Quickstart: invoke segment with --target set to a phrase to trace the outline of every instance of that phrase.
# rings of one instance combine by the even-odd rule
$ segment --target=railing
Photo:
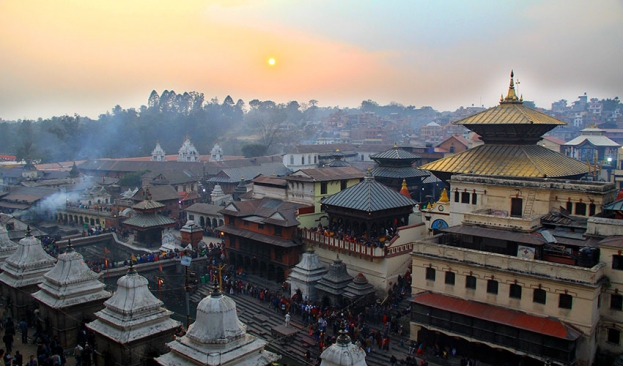
[[[465,224],[482,225],[490,227],[512,229],[520,231],[531,231],[540,226],[540,219],[542,215],[535,215],[528,217],[513,217],[502,211],[497,211],[489,209],[485,209],[463,214],[465,215],[463,221]]]
[[[341,252],[373,258],[385,258],[388,254],[388,246],[391,241],[387,241],[385,245],[378,247],[374,245],[368,245],[356,242],[352,242],[337,238],[333,236],[329,236],[324,234],[306,229],[299,229],[299,233],[302,240],[317,246],[321,248],[326,247],[335,249]],[[401,252],[411,252],[411,246],[401,246]],[[391,254],[395,255],[400,253],[390,249]]]

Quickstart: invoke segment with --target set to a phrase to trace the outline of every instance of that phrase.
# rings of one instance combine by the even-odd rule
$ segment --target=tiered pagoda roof
[[[301,261],[292,269],[290,276],[291,279],[295,279],[302,282],[311,282],[320,280],[328,271],[326,267],[321,263],[318,256],[311,247],[304,253],[303,253]]]
[[[335,296],[341,296],[344,290],[353,279],[353,277],[348,274],[346,265],[339,257],[330,265],[328,273],[319,280],[316,286],[316,289]]]
[[[456,125],[462,125],[477,133],[485,144],[448,157],[431,162],[420,167],[431,172],[441,179],[446,180],[452,175],[468,173],[482,175],[491,175],[521,177],[579,178],[588,172],[586,165],[578,160],[550,150],[537,144],[544,134],[556,127],[567,123],[523,105],[523,99],[516,96],[512,71],[510,85],[506,98],[502,98],[499,105],[455,122]]]
[[[197,320],[190,326],[186,335],[167,344],[172,351],[155,359],[159,364],[165,366],[216,365],[230,366],[237,365],[247,366],[269,365],[281,357],[264,349],[267,342],[246,333],[246,327],[238,318],[235,302],[221,293],[216,285],[214,291],[199,303],[197,309]]]
[[[152,336],[178,327],[180,323],[171,318],[172,312],[162,307],[163,302],[157,299],[150,291],[148,287],[148,280],[144,277],[139,275],[134,268],[130,267],[127,274],[117,281],[117,290],[113,296],[104,303],[105,308],[95,314],[97,319],[87,324],[89,329],[121,344],[125,344]]]
[[[416,202],[378,182],[376,182],[369,172],[363,181],[320,201],[324,205],[335,206],[355,210],[369,212],[388,210],[401,207],[414,206]]]
[[[3,271],[0,275],[0,281],[10,287],[15,288],[20,288],[38,284],[43,281],[43,275],[53,268],[56,260],[45,252],[41,244],[41,241],[34,237],[27,231],[26,237],[20,240],[14,253],[6,259],[2,266]]]
[[[346,288],[344,292],[344,296],[352,300],[367,296],[372,296],[375,292],[374,285],[370,284],[366,277],[360,272]]]
[[[66,252],[58,256],[58,261],[52,270],[51,270],[44,275],[44,280],[39,286],[41,290],[33,294],[34,298],[52,308],[58,309],[109,298],[112,294],[104,290],[105,285],[98,280],[102,275],[91,270],[84,261],[83,256],[79,253],[74,251],[70,244]]]
[[[421,179],[430,175],[427,171],[421,170],[412,166],[415,161],[421,157],[395,145],[392,149],[387,150],[370,156],[378,165],[371,170],[371,174],[375,177],[391,179],[419,178]]]

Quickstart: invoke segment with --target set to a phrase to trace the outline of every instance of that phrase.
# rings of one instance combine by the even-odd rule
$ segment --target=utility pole
[[[191,264],[192,259],[188,252],[185,252],[181,259],[181,265],[185,266],[185,284],[184,288],[185,292],[186,308],[186,329],[188,330],[190,323],[190,310],[189,287],[189,268]]]

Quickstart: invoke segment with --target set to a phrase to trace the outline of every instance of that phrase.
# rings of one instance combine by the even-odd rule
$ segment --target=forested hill
[[[177,154],[185,137],[189,136],[200,154],[208,154],[217,138],[226,155],[278,153],[289,145],[293,145],[304,139],[311,139],[318,129],[310,127],[312,123],[332,114],[345,114],[352,110],[335,107],[319,108],[315,99],[301,104],[294,100],[281,105],[271,101],[250,100],[247,106],[240,98],[236,103],[229,95],[221,102],[216,98],[206,100],[203,93],[187,92],[180,94],[166,90],[159,95],[155,90],[149,96],[147,106],[125,109],[117,105],[111,111],[101,115],[96,120],[78,115],[54,117],[49,119],[9,121],[0,122],[0,154],[16,155],[18,160],[30,158],[41,163],[89,159],[149,156],[158,140],[167,154]],[[405,107],[395,103],[380,107],[375,101],[363,101],[361,107],[351,111],[362,112],[373,112],[379,115],[400,113],[405,116],[417,112],[413,106]]]

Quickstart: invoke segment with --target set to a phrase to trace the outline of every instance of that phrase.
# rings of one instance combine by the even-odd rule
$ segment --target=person
[[[91,361],[92,363],[91,356],[93,350],[89,344],[89,343],[86,343],[82,352],[82,365],[85,366],[91,366]]]
[[[13,335],[7,331],[5,331],[5,335],[3,337],[3,341],[5,345],[6,351],[7,354],[11,352],[12,351],[13,339]]]
[[[390,360],[391,366],[397,366],[397,358],[393,354],[390,358]]]
[[[7,366],[12,366],[12,357],[10,353],[10,352],[7,351],[4,356],[4,365]]]
[[[77,366],[81,366],[81,359],[82,355],[83,347],[78,343],[74,349],[74,353],[73,353],[75,361],[75,365]]]
[[[27,344],[28,342],[28,325],[25,319],[23,317],[19,324],[19,328],[20,328],[22,335],[21,333],[22,344]]]
[[[13,366],[23,366],[23,355],[18,351],[20,350],[16,350],[15,353],[13,360]]]
[[[285,326],[289,328],[290,322],[291,317],[289,313],[288,312],[285,316]]]
[[[26,366],[38,366],[37,362],[34,355],[30,355],[29,360],[26,364]]]

